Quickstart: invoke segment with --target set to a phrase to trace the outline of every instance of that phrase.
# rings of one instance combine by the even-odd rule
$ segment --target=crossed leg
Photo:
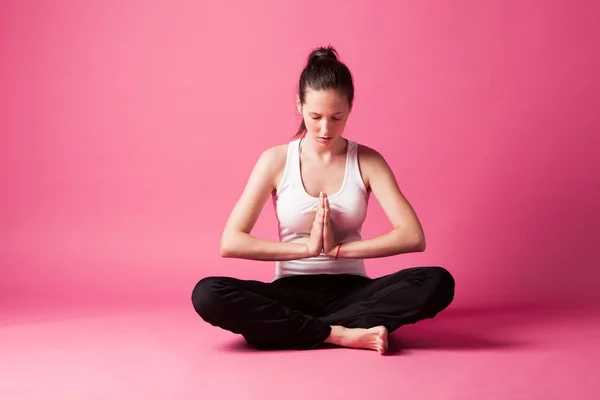
[[[339,302],[335,306],[328,315],[319,319],[332,326],[332,332],[328,341],[336,344],[345,345],[343,336],[336,338],[345,332],[351,331],[354,335],[362,337],[358,341],[361,346],[376,350],[382,354],[388,349],[388,335],[402,325],[415,323],[422,319],[431,318],[444,309],[452,302],[454,295],[454,279],[448,271],[439,267],[414,267],[368,281],[347,295]]]
[[[328,314],[320,318],[324,322],[331,325],[341,325],[348,328],[368,328],[378,326],[384,326],[390,333],[403,325],[415,323],[423,319],[432,318],[438,313],[447,307],[453,300],[455,283],[451,274],[442,267],[415,267],[406,269],[368,281],[347,295],[330,310]]]
[[[206,321],[213,325],[243,335],[247,342],[258,348],[283,348],[298,349],[315,347],[325,342],[343,346],[371,348],[383,353],[387,347],[387,334],[403,325],[413,323],[426,318],[432,318],[452,302],[454,295],[454,279],[448,271],[440,267],[414,267],[375,279],[364,278],[354,283],[350,291],[325,312],[307,293],[288,286],[256,281],[247,281],[226,277],[211,277],[201,280],[194,289],[192,299],[196,312]]]
[[[317,306],[300,291],[274,283],[238,279],[229,277],[207,277],[197,283],[192,294],[192,302],[196,311],[206,322],[243,336],[249,344],[261,349],[290,348],[310,348],[318,345],[327,339],[331,330],[330,326],[314,317]]]

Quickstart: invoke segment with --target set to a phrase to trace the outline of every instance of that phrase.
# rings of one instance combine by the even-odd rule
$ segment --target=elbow
[[[424,252],[426,248],[426,243],[424,238],[422,238],[416,243],[415,248],[415,252]]]
[[[232,256],[231,251],[230,249],[226,247],[221,244],[220,249],[220,257],[225,258],[229,258]]]
[[[238,231],[225,231],[221,237],[220,246],[220,256],[223,258],[246,258],[249,253],[249,249],[252,244],[247,241],[248,234]]]
[[[424,235],[422,230],[414,230],[410,231],[397,229],[395,232],[398,234],[396,242],[397,244],[397,254],[419,252],[425,251],[426,247],[426,243]]]
[[[426,243],[424,235],[422,231],[420,231],[413,234],[412,247],[413,252],[424,252],[426,248]]]
[[[228,235],[224,234],[221,239],[220,244],[220,257],[225,258],[229,258],[234,257],[234,247],[232,243],[234,242],[230,236],[232,235]]]

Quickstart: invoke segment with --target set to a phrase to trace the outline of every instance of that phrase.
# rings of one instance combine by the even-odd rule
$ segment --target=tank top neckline
[[[335,193],[331,195],[328,195],[328,198],[334,198],[339,196],[344,190],[348,181],[349,167],[351,155],[351,141],[348,139],[346,139],[346,144],[345,167],[343,181],[341,186],[339,190]],[[308,193],[305,187],[302,179],[301,170],[300,149],[303,138],[299,138],[298,145],[296,150],[297,158],[296,162],[297,168],[297,178],[300,184],[301,190],[303,194],[314,201],[318,201],[320,198],[312,196]]]

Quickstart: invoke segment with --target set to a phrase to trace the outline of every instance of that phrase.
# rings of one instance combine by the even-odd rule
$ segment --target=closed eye
[[[321,116],[312,116],[310,117],[314,120],[318,120],[321,119]],[[330,119],[336,120],[336,121],[341,119],[341,117],[333,117]]]

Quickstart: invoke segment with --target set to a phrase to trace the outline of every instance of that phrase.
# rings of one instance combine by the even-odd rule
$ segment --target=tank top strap
[[[288,156],[286,161],[288,172],[287,176],[287,180],[291,182],[296,183],[299,176],[300,168],[300,158],[299,160],[300,151],[299,151],[302,138],[294,140],[289,144],[288,152]]]
[[[287,187],[291,185],[292,187],[296,182],[296,177],[298,172],[299,166],[299,153],[298,149],[299,143],[299,138],[288,143],[286,159],[284,170],[280,179],[279,186],[278,184],[277,192],[283,191]]]
[[[359,185],[360,188],[365,192],[367,191],[365,186],[361,175],[360,170],[358,159],[358,143],[353,141],[349,141],[348,148],[348,154],[349,162],[348,166],[349,170],[348,173],[350,178]]]

